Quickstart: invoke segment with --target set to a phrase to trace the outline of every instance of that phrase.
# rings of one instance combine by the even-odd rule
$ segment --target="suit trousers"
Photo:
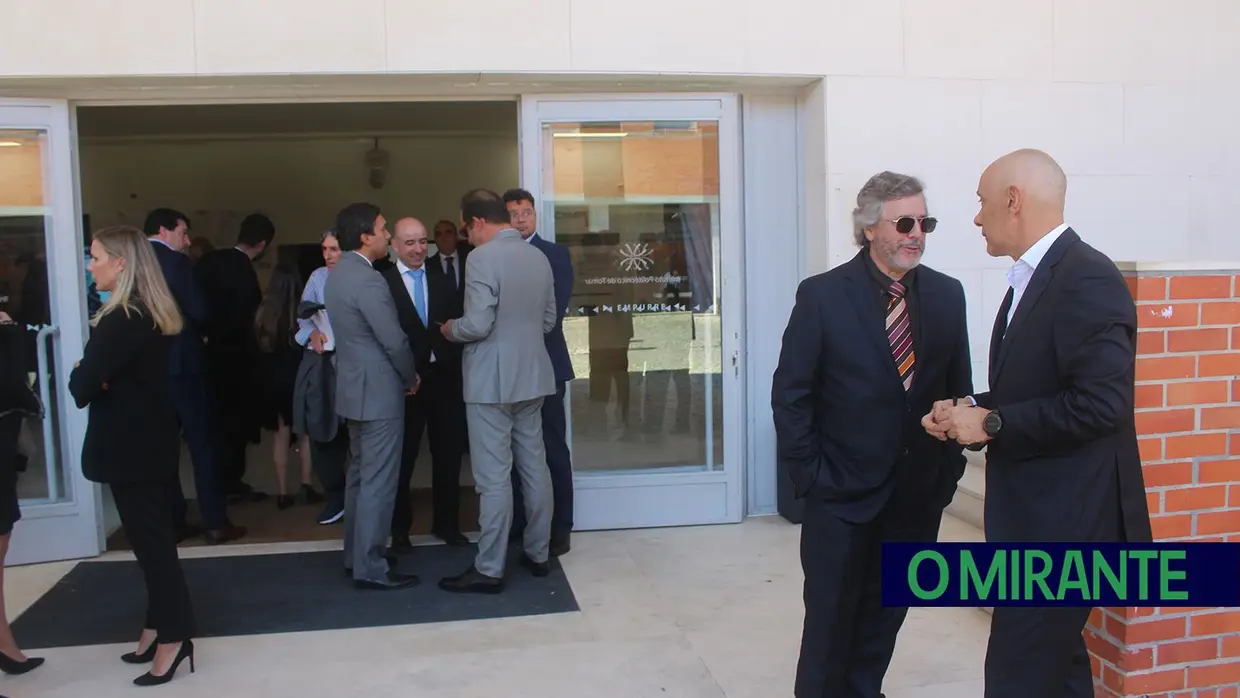
[[[1048,695],[1057,698],[1090,698],[1094,695],[1092,670],[1083,632],[1092,608],[1057,607],[1001,607],[994,608],[985,664],[984,698],[1041,698]]]
[[[836,517],[820,491],[811,491],[807,498],[801,533],[801,557],[805,580],[803,593],[805,612],[802,642],[795,683],[795,698],[878,698],[894,651],[897,635],[909,609],[881,605],[881,543],[886,542],[929,542],[936,541],[943,511],[926,503],[929,498],[900,500],[894,496],[873,521],[857,524]]]
[[[352,570],[354,580],[385,581],[390,570],[385,558],[400,466],[400,458],[403,441],[403,416],[388,419],[347,422],[349,434],[349,464],[345,490],[344,539],[344,566]]]
[[[508,404],[466,404],[470,440],[472,472],[480,498],[479,526],[481,530],[474,568],[483,575],[499,578],[504,575],[508,537],[512,522],[513,504],[511,477],[514,464],[522,483],[527,523],[524,530],[523,549],[534,562],[545,562],[548,558],[553,499],[542,434],[541,415],[542,398]]]
[[[404,443],[391,531],[393,539],[409,536],[413,522],[409,489],[424,430],[428,436],[432,461],[432,491],[433,507],[432,530],[441,533],[459,533],[460,476],[462,455],[462,436],[460,426],[464,418],[460,364],[443,366],[437,362],[427,364],[421,374],[422,380],[418,393],[406,397],[404,424]]]
[[[115,483],[110,486],[121,522],[143,575],[147,589],[148,603],[144,628],[156,630],[160,643],[173,643],[191,639],[195,631],[195,621],[188,588],[179,559],[168,484],[161,483]]]
[[[204,529],[214,530],[230,525],[218,463],[218,455],[216,449],[213,403],[205,377],[201,374],[185,374],[171,377],[170,385],[174,404],[181,426],[184,439],[189,449],[192,462],[198,504]],[[178,482],[177,493],[181,491]]]
[[[349,462],[349,431],[346,424],[340,423],[334,439],[328,442],[310,441],[312,465],[324,489],[325,497],[331,505],[343,507],[346,484],[346,475]]]
[[[567,443],[567,419],[565,405],[566,382],[558,381],[556,396],[545,398],[541,410],[543,437],[547,463],[551,479],[554,503],[551,530],[552,540],[566,536],[573,530],[573,475],[570,450]],[[519,474],[514,471],[512,481],[514,500],[514,518],[512,527],[515,532],[523,531],[525,526],[524,503]]]

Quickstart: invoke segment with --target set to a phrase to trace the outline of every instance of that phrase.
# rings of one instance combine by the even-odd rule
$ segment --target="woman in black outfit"
[[[149,606],[137,650],[121,658],[128,663],[152,663],[151,670],[133,682],[142,687],[170,682],[182,660],[189,659],[192,673],[194,620],[189,594],[177,552],[172,503],[168,494],[177,476],[180,431],[168,384],[168,359],[171,337],[180,332],[183,322],[149,243],[140,229],[117,225],[96,232],[92,243],[90,268],[99,289],[112,295],[91,321],[93,328],[82,359],[70,375],[69,389],[80,409],[89,407],[88,426],[81,460],[84,475],[90,480],[109,485],[126,535],[145,578]]]
[[[24,347],[27,332],[23,325],[14,323],[9,315],[0,311],[0,670],[7,674],[23,674],[35,669],[45,661],[41,658],[26,658],[15,641],[4,610],[3,579],[5,558],[14,524],[21,518],[17,490],[18,455],[17,444],[24,417],[41,418],[42,407],[28,384]]]
[[[273,461],[276,470],[279,492],[276,504],[281,511],[294,505],[294,498],[288,494],[287,472],[290,448],[295,447],[299,453],[301,464],[301,495],[309,504],[322,503],[323,497],[313,488],[309,436],[292,434],[294,390],[303,350],[295,341],[297,327],[296,309],[302,290],[296,271],[288,265],[280,264],[274,269],[255,317],[255,334],[260,352],[259,357],[263,402],[260,408],[262,426],[273,433]]]

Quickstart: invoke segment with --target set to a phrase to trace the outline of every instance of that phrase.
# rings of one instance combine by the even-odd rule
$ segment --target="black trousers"
[[[807,498],[801,533],[801,558],[805,578],[804,587],[805,620],[795,685],[795,698],[878,698],[895,647],[897,636],[909,609],[902,607],[883,607],[881,597],[881,543],[891,541],[928,542],[937,540],[942,511],[914,498],[893,498],[873,521],[859,524],[847,522],[835,516],[819,492],[811,492]]]
[[[172,509],[167,482],[148,483],[113,483],[111,489],[122,525],[144,577],[148,596],[148,604],[144,627],[156,630],[160,643],[173,643],[191,639],[195,631],[195,621],[187,584],[178,556]]]
[[[428,433],[432,464],[432,530],[441,533],[459,533],[460,477],[462,454],[460,425],[465,412],[462,378],[459,365],[431,363],[420,373],[422,381],[418,393],[406,398],[405,413],[405,429],[396,499],[391,526],[391,535],[395,539],[409,536],[413,522],[413,516],[409,488],[424,431]]]
[[[313,468],[323,486],[326,499],[331,505],[343,507],[350,439],[346,423],[342,422],[339,426],[334,439],[328,442],[311,441],[311,460]]]
[[[1082,633],[1092,608],[1054,608],[995,607],[985,662],[985,698],[1091,698],[1094,694],[1091,663]]]
[[[552,539],[570,534],[574,526],[573,513],[573,475],[570,451],[567,442],[567,421],[564,403],[567,382],[557,382],[557,392],[555,396],[544,399],[541,411],[544,447],[552,484],[554,507],[551,529]],[[518,534],[523,530],[526,522],[522,491],[517,469],[513,468],[512,487],[514,502],[512,531]]]
[[[255,404],[257,392],[254,385],[258,379],[255,368],[256,359],[244,353],[221,351],[207,356],[208,375],[215,405],[215,424],[218,436],[216,455],[219,481],[224,495],[243,494],[249,489],[243,481],[247,468],[246,454],[249,443],[259,435],[254,416],[258,408]]]
[[[219,467],[215,438],[216,434],[214,405],[205,376],[201,374],[174,375],[170,382],[172,395],[184,438],[188,446],[192,462],[198,504],[204,528],[214,531],[230,525]],[[178,523],[184,523],[182,514]],[[181,492],[178,481],[177,492]]]
[[[0,536],[11,533],[16,523],[21,517],[17,491],[17,466],[18,458],[17,447],[24,416],[15,411],[0,417]]]

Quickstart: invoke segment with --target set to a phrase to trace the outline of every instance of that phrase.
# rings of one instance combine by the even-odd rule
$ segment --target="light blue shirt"
[[[425,265],[415,271],[398,259],[396,266],[406,289],[414,303],[416,309],[424,325],[428,331],[438,331],[431,328],[428,315],[429,291]],[[430,361],[435,362],[436,358],[432,352]]]
[[[304,288],[301,300],[320,304],[324,303],[324,289],[328,274],[330,270],[326,267],[320,267],[311,274]],[[296,335],[296,342],[303,346],[307,346],[312,332],[316,327],[315,323],[310,319],[297,318],[299,329]],[[323,314],[324,322],[327,322],[327,314],[325,310]],[[326,331],[330,332],[330,322]]]

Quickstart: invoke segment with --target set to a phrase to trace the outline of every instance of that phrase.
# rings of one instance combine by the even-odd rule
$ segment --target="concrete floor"
[[[562,560],[582,610],[578,613],[512,619],[202,640],[197,645],[198,673],[184,672],[157,692],[165,698],[267,697],[602,698],[770,698],[791,695],[803,612],[798,547],[799,528],[777,518],[755,518],[738,525],[574,534],[573,552]],[[979,695],[989,616],[977,609],[913,609],[902,632],[885,687],[887,698],[966,698]],[[129,645],[80,647],[39,652],[49,663],[28,676],[0,678],[0,694],[16,698],[105,698],[136,695],[129,681],[143,671],[118,661]],[[15,617],[72,567],[73,562],[8,569],[6,589],[9,616]],[[253,554],[338,547],[338,542],[184,550],[183,555]],[[948,515],[944,518],[943,540],[978,540],[979,530]],[[104,559],[124,558],[126,553],[112,553]]]

